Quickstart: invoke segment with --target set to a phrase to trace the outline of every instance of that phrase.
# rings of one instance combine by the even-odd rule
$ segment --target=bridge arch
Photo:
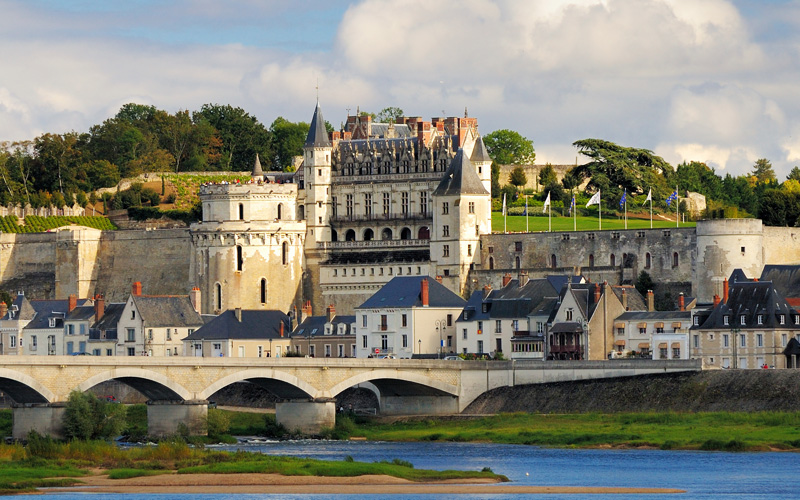
[[[56,402],[56,395],[35,379],[26,374],[5,368],[0,368],[0,389],[7,394],[15,403],[22,404],[31,404]]]
[[[191,400],[195,399],[194,394],[164,375],[148,370],[136,368],[119,367],[90,377],[79,384],[76,390],[84,392],[103,382],[115,380],[125,383],[145,395],[148,399],[156,401],[168,401]]]
[[[329,391],[320,395],[320,397],[334,397],[349,388],[365,382],[373,383],[383,394],[388,385],[393,385],[398,382],[411,383],[411,385],[405,385],[402,392],[408,395],[435,394],[454,396],[459,396],[459,391],[457,386],[438,381],[418,373],[398,371],[394,369],[380,369],[357,374],[331,387]]]
[[[317,388],[294,375],[272,368],[245,368],[234,373],[225,376],[215,381],[197,395],[199,399],[208,399],[215,393],[223,388],[235,383],[247,381],[258,385],[284,399],[314,398],[319,397]]]

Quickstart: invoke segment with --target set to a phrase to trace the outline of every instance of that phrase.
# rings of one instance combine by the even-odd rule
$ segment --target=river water
[[[407,460],[417,468],[475,470],[490,467],[494,472],[506,475],[515,485],[557,486],[655,487],[684,489],[688,494],[650,495],[535,495],[537,499],[603,500],[640,498],[645,499],[726,499],[747,500],[800,499],[800,453],[742,453],[642,450],[581,450],[547,449],[517,445],[430,442],[410,443],[314,441],[289,441],[214,447],[229,450],[239,449],[267,454],[300,456],[328,460],[343,460],[347,455],[358,461],[370,462],[397,459]],[[303,499],[328,500],[355,498],[362,500],[388,500],[380,495],[127,495],[88,494],[92,500],[115,500],[176,499],[222,500],[228,498],[299,500]],[[463,495],[458,498],[500,500],[522,498],[524,495]],[[87,499],[87,494],[45,492],[46,496],[57,496],[61,499]],[[446,498],[450,495],[397,495],[393,498],[423,499]]]

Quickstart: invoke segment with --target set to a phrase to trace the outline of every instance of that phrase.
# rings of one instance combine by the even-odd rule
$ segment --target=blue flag
[[[678,196],[677,190],[676,190],[667,198],[666,202],[669,208],[670,205],[671,207],[671,202],[677,200]]]
[[[626,189],[619,203],[620,208],[623,208],[626,202],[627,196],[627,194]]]
[[[570,206],[568,210],[568,215],[570,215],[572,211],[575,206],[575,196],[573,195]]]

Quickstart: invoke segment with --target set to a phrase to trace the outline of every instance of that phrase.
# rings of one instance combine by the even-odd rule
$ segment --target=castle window
[[[222,309],[222,288],[220,283],[216,283],[215,285],[216,305],[216,309],[219,311],[223,310]]]
[[[282,246],[282,264],[287,266],[288,262],[288,242],[283,241]]]
[[[392,240],[393,236],[392,230],[389,228],[384,228],[381,235],[381,239],[385,241],[390,240]]]
[[[493,253],[493,247],[489,246],[491,247],[488,247],[488,253],[491,254]]]
[[[262,278],[260,281],[260,302],[264,305],[267,301],[267,284],[266,279]]]
[[[556,268],[557,266],[557,259],[555,254],[552,254],[551,257],[551,266],[552,268]]]
[[[346,216],[348,217],[352,217],[353,215],[353,195],[351,194],[347,194],[346,197]]]
[[[515,267],[518,271],[520,268],[520,259],[518,255],[516,258],[515,256]]]
[[[240,220],[244,220],[244,207],[242,203],[239,203],[238,206],[238,219]]]
[[[471,244],[468,244],[467,247],[467,254],[468,256],[472,256],[472,248]]]
[[[374,233],[372,229],[368,228],[364,230],[363,235],[363,241],[370,241],[374,239]]]
[[[672,265],[673,268],[678,267],[679,263],[679,257],[677,252],[674,252],[673,254]]]
[[[591,254],[589,256],[589,267],[592,268],[594,267],[594,256],[595,255]]]
[[[651,255],[648,251],[645,256],[645,268],[648,269],[651,267]]]
[[[321,177],[322,175],[322,170],[321,168],[317,170],[318,174],[318,177]]]
[[[610,257],[610,266],[612,266],[612,267],[616,265],[615,255],[613,254],[611,254]]]
[[[475,227],[475,236],[478,237],[480,233],[479,232],[479,225],[476,224]]]
[[[522,242],[520,241],[516,241],[515,243],[514,241],[515,247],[515,251],[522,251]]]
[[[489,269],[492,270],[494,269],[494,261],[493,257],[490,257],[489,260]]]
[[[475,203],[473,202],[469,202],[468,205],[468,211],[470,214],[474,214],[475,212]]]
[[[442,215],[448,215],[449,213],[449,203],[447,202],[443,202],[442,205]]]
[[[352,229],[350,229],[346,231],[345,236],[345,241],[355,241],[356,237],[356,232]]]
[[[390,213],[390,193],[384,191],[383,196],[383,215],[389,215]]]
[[[369,218],[372,214],[372,194],[370,193],[365,193],[364,196],[364,214]]]
[[[332,217],[336,218],[337,214],[337,197],[333,196],[331,199],[332,199],[331,208]]]
[[[593,233],[588,233],[587,235],[587,239],[592,240],[596,239],[595,238],[595,234]]]
[[[241,245],[237,245],[236,248],[236,271],[242,272],[243,268],[243,249]]]
[[[280,220],[282,219],[282,214],[283,204],[278,204],[277,209],[277,219]]]
[[[407,240],[411,239],[411,231],[410,229],[406,227],[401,230],[401,235],[400,239],[403,240]]]
[[[444,225],[442,229],[442,236],[445,237],[449,237],[449,225]]]
[[[409,208],[409,196],[408,192],[403,192],[401,196],[401,211],[404,215],[408,214]]]
[[[449,257],[450,252],[449,251],[449,245],[443,245],[443,257]]]
[[[427,192],[421,192],[420,195],[420,213],[424,215],[425,214],[427,213],[428,209],[428,196]]]
[[[642,238],[646,237],[645,236],[645,231],[638,231],[637,233],[637,237]]]

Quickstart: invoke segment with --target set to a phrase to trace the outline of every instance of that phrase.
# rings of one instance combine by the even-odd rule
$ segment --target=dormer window
[[[693,325],[695,326],[699,326],[699,316],[695,316],[693,319]]]
[[[794,318],[794,324],[796,325],[800,325],[800,315],[795,315]]]
[[[745,325],[746,323],[746,316],[744,315],[740,315],[740,325]]]
[[[728,326],[729,324],[729,316],[725,315],[724,317],[723,315],[723,324],[724,326]]]
[[[758,316],[757,314],[757,323],[758,325],[762,325],[763,323],[763,315],[759,314]]]
[[[56,325],[56,318],[49,318],[49,326],[50,328],[54,328]]]
[[[778,318],[779,320],[779,324],[784,325],[785,323],[785,317],[782,313]]]

